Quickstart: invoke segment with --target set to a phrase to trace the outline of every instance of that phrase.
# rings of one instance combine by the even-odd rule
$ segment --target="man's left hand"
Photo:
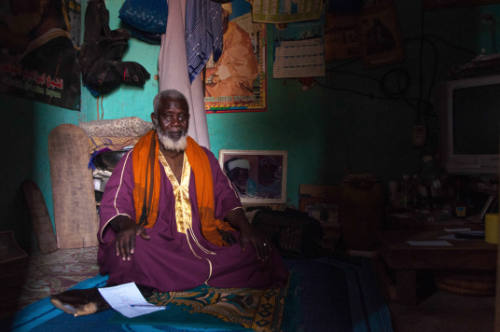
[[[261,232],[255,229],[255,227],[250,224],[247,219],[242,208],[238,208],[230,211],[226,216],[225,219],[229,221],[233,226],[239,230],[240,234],[240,244],[243,251],[251,244],[256,250],[257,255],[259,259],[264,261],[268,259],[271,249],[271,244]]]
[[[264,261],[268,259],[271,249],[271,245],[269,241],[265,237],[262,233],[256,230],[250,225],[247,227],[240,229],[240,245],[244,251],[249,245],[253,245],[256,250],[258,258]]]

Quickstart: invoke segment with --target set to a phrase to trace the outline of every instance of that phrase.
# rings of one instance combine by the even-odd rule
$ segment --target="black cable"
[[[332,87],[322,83],[316,79],[314,81],[318,86],[336,91],[347,92],[367,97],[371,99],[379,99],[383,100],[392,99],[387,97],[377,96],[371,93],[367,93],[352,89],[346,88],[336,87]]]
[[[408,90],[411,82],[410,75],[406,69],[400,68],[396,68],[390,70],[385,73],[379,81],[379,86],[380,90],[384,93],[384,95],[392,97],[403,96]],[[394,76],[397,80],[398,86],[398,91],[391,91],[389,88],[389,79]]]
[[[348,75],[355,76],[372,80],[377,82],[380,83],[380,79],[372,77],[366,74],[361,74],[356,72],[348,71],[333,69],[327,69],[327,72],[335,72],[335,73]]]
[[[422,116],[427,117],[427,116],[436,117],[434,106],[430,101],[434,87],[436,83],[439,63],[439,54],[435,39],[447,46],[468,54],[476,55],[476,52],[467,48],[456,45],[439,36],[431,34],[424,33],[424,12],[422,9],[420,15],[421,25],[420,36],[405,38],[404,42],[420,41],[419,54],[419,96],[416,98],[411,98],[403,97],[410,85],[410,76],[407,71],[403,74],[404,70],[400,69],[394,69],[390,70],[383,75],[381,79],[375,78],[371,76],[345,70],[339,70],[337,69],[361,60],[358,58],[353,58],[334,66],[327,68],[327,72],[333,72],[346,75],[350,75],[378,82],[381,90],[385,96],[377,95],[373,93],[368,93],[353,89],[330,86],[322,83],[318,80],[314,80],[318,86],[332,90],[351,93],[372,99],[383,100],[403,101],[412,109],[416,111],[417,121],[423,121]],[[429,45],[433,53],[432,72],[426,98],[424,98],[423,86],[424,81],[423,68],[423,56],[425,44]],[[385,80],[396,71],[400,71],[404,80],[408,80],[407,87],[396,92],[392,92],[387,89],[387,83]],[[416,102],[417,106],[413,105],[412,102]]]
[[[443,44],[447,46],[464,52],[465,53],[475,56],[477,55],[477,52],[473,50],[460,46],[456,45],[451,42],[448,41],[442,37],[437,35],[431,34],[425,34],[426,38],[436,39],[443,43]]]
[[[404,101],[413,101],[418,102],[419,100],[418,98],[398,97],[393,97],[376,95],[372,93],[367,93],[357,90],[346,88],[329,86],[329,85],[321,83],[319,80],[315,79],[314,82],[320,87],[342,92],[346,92],[351,93],[362,96],[367,97],[371,99],[384,100],[399,101],[403,100]],[[432,103],[426,100],[421,100],[419,101],[427,105],[432,105]],[[414,108],[413,105],[412,108]]]
[[[431,47],[433,55],[433,59],[432,72],[431,78],[429,84],[429,89],[427,95],[427,99],[430,100],[432,95],[432,92],[436,83],[437,79],[437,74],[439,62],[439,55],[438,48],[435,42],[428,37],[431,35],[425,34],[424,33],[424,37],[423,41],[429,45]],[[405,42],[417,41],[421,41],[421,37],[413,37],[409,38],[405,38]]]
[[[354,58],[345,61],[332,67],[328,68],[327,67],[327,71],[342,67],[359,61],[361,60],[358,58]]]
[[[425,38],[426,42],[430,45],[433,52],[433,66],[431,79],[429,84],[429,88],[427,98],[429,101],[431,98],[432,94],[437,78],[437,74],[439,62],[439,52],[438,52],[436,44],[431,40],[427,38]]]
[[[419,88],[418,93],[419,99],[420,101],[423,97],[423,83],[424,79],[423,74],[423,55],[424,33],[424,11],[422,6],[421,5],[420,12],[420,34],[419,61]],[[417,112],[417,116],[416,123],[420,123],[421,121],[421,102],[419,102],[418,105]]]

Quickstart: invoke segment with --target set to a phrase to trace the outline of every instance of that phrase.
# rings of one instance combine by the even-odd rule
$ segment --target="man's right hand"
[[[118,216],[111,222],[111,226],[116,234],[115,245],[116,251],[116,255],[122,257],[122,260],[131,260],[131,255],[133,255],[135,250],[135,245],[136,237],[139,236],[145,240],[149,240],[150,236],[146,232],[145,227],[137,225],[134,221],[126,216]]]

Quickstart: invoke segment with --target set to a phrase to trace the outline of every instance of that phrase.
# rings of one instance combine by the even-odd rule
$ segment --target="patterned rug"
[[[278,331],[281,325],[286,296],[288,287],[269,289],[225,288],[216,288],[205,286],[200,286],[192,290],[180,292],[168,292],[164,293],[158,292],[149,297],[148,301],[160,306],[175,305],[192,314],[206,314],[217,317],[225,322],[236,323],[246,328],[250,328],[254,331]]]
[[[0,304],[0,318],[8,316],[29,304],[51,295],[65,290],[84,280],[97,275],[98,274],[97,257],[97,247],[87,247],[89,248],[67,249],[60,249],[54,252],[47,254],[43,254],[37,253],[22,259],[2,264],[0,264],[0,291],[2,295],[2,300]]]

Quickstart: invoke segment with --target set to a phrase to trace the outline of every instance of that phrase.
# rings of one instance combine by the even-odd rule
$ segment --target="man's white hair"
[[[177,101],[180,101],[181,106],[184,106],[186,111],[189,113],[189,108],[188,103],[185,97],[182,93],[177,90],[173,89],[168,89],[160,92],[156,95],[153,101],[154,111],[154,113],[158,114],[158,109],[160,105],[160,101],[163,99],[169,99]]]

